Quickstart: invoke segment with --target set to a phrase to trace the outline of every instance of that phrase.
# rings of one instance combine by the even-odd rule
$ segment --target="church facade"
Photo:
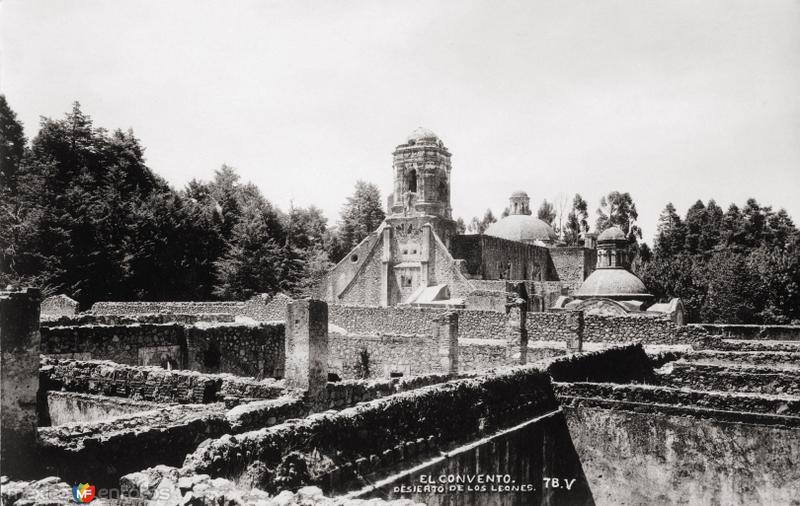
[[[385,307],[399,305],[438,306],[485,309],[501,307],[513,292],[530,300],[530,310],[547,310],[560,295],[572,294],[593,271],[596,263],[596,251],[592,244],[575,247],[559,246],[556,234],[548,224],[530,215],[530,200],[525,192],[515,192],[510,199],[510,214],[491,226],[484,234],[465,235],[456,233],[450,197],[452,171],[451,154],[440,139],[430,130],[419,128],[410,134],[404,143],[397,146],[393,154],[393,190],[388,200],[387,217],[380,227],[369,235],[332,269],[318,288],[318,295],[333,304]]]

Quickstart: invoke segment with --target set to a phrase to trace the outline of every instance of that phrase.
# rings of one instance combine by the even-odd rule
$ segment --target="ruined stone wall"
[[[318,453],[335,458],[335,467],[330,469],[328,483],[337,483],[341,486],[353,479],[356,473],[364,475],[374,468],[400,462],[408,452],[408,457],[458,441],[464,441],[554,410],[557,406],[546,374],[533,367],[521,367],[496,374],[445,383],[398,394],[334,413],[319,413],[304,419],[266,429],[244,433],[233,438],[221,438],[208,442],[186,458],[183,470],[188,473],[200,473],[233,478],[240,476],[251,463],[259,462],[274,469],[293,448],[315,448]]]
[[[652,380],[652,369],[651,362],[641,344],[622,346],[591,352],[570,355],[553,359],[546,365],[546,369],[554,381],[563,382],[584,382],[582,381],[625,383],[633,381],[640,382]]]
[[[187,355],[187,368],[195,371],[214,373],[228,373],[241,376],[268,377],[280,378],[284,375],[285,352],[285,327],[283,323],[263,323],[255,325],[239,325],[191,326],[185,328]],[[213,357],[218,353],[218,360]]]
[[[451,251],[452,258],[465,259],[467,270],[471,275],[488,280],[511,279],[521,280],[525,279],[534,280],[558,280],[559,276],[547,248],[484,235],[460,235],[452,238]]]
[[[343,379],[360,378],[361,352],[366,349],[368,359],[369,377],[378,378],[398,374],[404,376],[446,372],[442,367],[439,357],[438,340],[430,335],[396,334],[368,335],[350,335],[330,334],[329,343],[329,372],[338,374]]]
[[[205,374],[187,371],[168,371],[158,367],[129,366],[107,361],[85,361],[45,358],[39,370],[41,391],[62,391],[130,398],[163,403],[207,403],[224,401],[232,403],[253,399],[271,399],[283,394],[284,386],[282,382],[273,380],[258,381],[225,374]]]
[[[660,385],[678,388],[688,388],[696,390],[711,390],[761,393],[773,395],[789,395],[800,396],[800,375],[795,371],[772,367],[732,367],[728,365],[719,365],[679,361],[669,364],[665,371],[657,371],[657,381]]]
[[[168,312],[180,314],[226,313],[231,314],[241,314],[244,308],[244,302],[232,301],[144,301],[114,302],[103,301],[92,304],[91,312],[97,314],[108,314],[125,315],[141,313],[151,313]]]
[[[694,342],[707,335],[703,329],[689,326],[680,326],[665,316],[633,315],[625,316],[591,315],[587,314],[585,318],[584,341],[607,342],[627,342],[639,340],[646,343],[661,344],[685,344]]]
[[[40,309],[42,318],[50,318],[62,316],[70,316],[75,315],[78,311],[79,306],[78,302],[65,295],[62,294],[48,297],[42,300]]]
[[[281,377],[283,373],[284,355],[284,325],[280,323],[238,324],[149,324],[52,326],[42,327],[41,352],[46,355],[69,357],[77,355],[84,359],[109,360],[128,365],[160,365],[206,372],[230,373],[244,376]],[[112,320],[127,317],[113,316]]]
[[[550,256],[558,274],[558,279],[567,287],[572,291],[577,290],[585,279],[594,271],[596,264],[596,250],[578,246],[576,247],[555,247],[549,249]]]
[[[572,336],[573,332],[569,326],[568,314],[565,312],[528,312],[526,316],[526,326],[529,341],[564,341]]]
[[[716,335],[731,339],[755,339],[778,340],[800,340],[800,325],[756,325],[734,324],[718,324],[699,323],[695,324],[689,324],[688,327],[706,331],[710,335]]]
[[[374,335],[379,333],[392,334],[430,334],[436,318],[449,311],[455,311],[458,315],[459,337],[492,339],[505,337],[506,314],[493,311],[469,310],[454,310],[406,307],[372,308],[336,305],[330,305],[329,310],[329,322],[351,334]]]
[[[800,430],[782,427],[727,422],[659,412],[637,412],[586,407],[561,406],[566,415],[571,437],[597,504],[680,504],[689,501],[693,504],[792,504],[800,495],[800,466],[794,465],[800,452]]]
[[[281,293],[279,293],[271,297],[265,294],[257,295],[244,302],[243,314],[252,318],[258,321],[284,321],[286,317],[286,308],[288,303],[292,301],[291,297]]]
[[[514,365],[514,356],[519,350],[513,347],[510,347],[502,341],[498,340],[495,344],[488,344],[484,342],[473,344],[461,344],[459,347],[459,365],[460,371],[477,371],[510,365]],[[519,359],[515,362],[518,364]]]
[[[121,475],[158,464],[178,465],[187,453],[192,451],[207,437],[219,437],[231,431],[222,406],[217,404],[168,406],[157,409],[90,423],[78,423],[52,427],[40,427],[39,432],[41,439],[39,472],[55,474],[69,482],[76,483],[88,481],[98,487],[116,487]]]
[[[708,413],[696,413],[695,416],[716,418],[728,417],[745,422],[749,413],[753,421],[763,415],[764,421],[771,416],[778,415],[782,417],[781,422],[796,425],[800,422],[797,418],[800,414],[800,398],[784,396],[771,396],[749,393],[735,393],[715,391],[701,391],[671,388],[649,384],[620,384],[585,382],[556,384],[556,393],[561,397],[575,397],[584,402],[602,405],[614,405],[624,409],[626,403],[635,403],[639,405],[646,405],[649,412],[658,412],[662,405],[700,407]],[[795,420],[787,420],[789,416]]]
[[[56,426],[71,423],[93,422],[119,416],[157,409],[164,406],[153,402],[141,401],[117,397],[112,397],[51,390],[47,392],[46,412],[38,413],[44,425]]]
[[[37,472],[37,461],[35,453],[37,434],[37,397],[39,389],[39,379],[38,375],[40,334],[39,324],[41,295],[38,289],[29,288],[22,291],[0,292],[0,467],[4,473],[13,476],[25,477]]]
[[[215,323],[231,323],[235,321],[235,315],[227,313],[172,313],[168,312],[152,313],[117,314],[97,314],[86,312],[77,315],[53,317],[41,322],[41,327],[78,326],[107,325],[111,326],[141,324],[167,324],[171,323],[192,324],[200,322]]]

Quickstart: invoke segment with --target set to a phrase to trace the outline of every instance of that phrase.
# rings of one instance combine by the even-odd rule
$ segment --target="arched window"
[[[417,175],[416,170],[412,169],[409,173],[408,178],[408,191],[413,192],[417,192]]]

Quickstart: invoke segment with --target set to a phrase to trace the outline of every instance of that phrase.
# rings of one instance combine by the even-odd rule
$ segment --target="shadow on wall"
[[[545,505],[595,505],[593,495],[571,437],[563,414],[558,411],[517,426],[490,437],[455,450],[434,459],[426,465],[415,468],[412,473],[398,475],[376,488],[369,487],[351,496],[365,498],[379,497],[390,499],[407,498],[433,506],[454,504],[520,506]]]

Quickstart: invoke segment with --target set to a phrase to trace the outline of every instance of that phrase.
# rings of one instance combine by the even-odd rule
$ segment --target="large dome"
[[[652,298],[642,281],[635,275],[625,269],[619,268],[601,268],[594,271],[583,283],[575,293],[575,297],[604,297],[618,299],[647,299]]]
[[[557,235],[553,229],[545,222],[531,215],[518,214],[507,216],[489,226],[485,232],[486,235],[497,237],[509,240],[527,243],[532,243],[539,241],[546,243],[551,243],[557,241]]]

